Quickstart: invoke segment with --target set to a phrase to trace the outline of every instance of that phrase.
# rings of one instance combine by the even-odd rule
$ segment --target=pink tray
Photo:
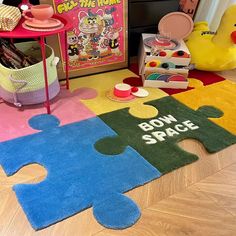
[[[53,18],[60,20],[64,26],[64,27],[61,28],[56,30],[48,31],[34,31],[23,28],[23,26],[22,25],[25,20],[22,16],[22,18],[19,23],[13,31],[8,32],[4,31],[0,31],[0,37],[5,38],[36,38],[41,36],[45,36],[53,35],[59,33],[64,32],[72,28],[72,25],[63,17],[56,14],[55,15],[54,13]]]

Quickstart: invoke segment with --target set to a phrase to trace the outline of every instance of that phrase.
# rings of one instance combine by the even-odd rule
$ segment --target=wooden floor
[[[224,71],[217,73],[222,76],[223,76],[223,77],[235,82],[236,82],[236,68],[235,70],[228,71]]]
[[[200,157],[198,161],[165,175],[158,179],[127,193],[140,207],[142,211],[142,216],[134,226],[124,230],[112,230],[106,229],[97,223],[92,214],[92,210],[89,209],[70,218],[40,231],[35,232],[27,221],[26,217],[16,199],[15,195],[11,189],[11,186],[16,183],[26,182],[29,183],[42,181],[47,174],[44,168],[35,164],[24,168],[18,173],[12,177],[6,177],[2,169],[0,169],[0,236],[91,236],[113,236],[118,235],[141,236],[168,235],[179,236],[185,235],[210,236],[219,236],[217,235],[231,236],[236,235],[236,144],[215,154],[208,154],[202,145],[196,141],[192,140],[186,140],[178,144],[185,150],[196,154]],[[233,74],[231,77],[230,79],[234,78]]]

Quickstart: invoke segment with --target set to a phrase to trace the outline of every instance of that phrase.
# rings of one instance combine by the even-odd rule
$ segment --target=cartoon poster
[[[61,65],[65,65],[64,50],[68,51],[70,77],[77,76],[111,70],[121,68],[127,66],[127,5],[127,0],[51,0],[55,13],[62,16],[72,23],[73,28],[67,32],[67,48],[65,48],[64,37],[59,36],[58,45],[60,52],[60,57],[62,61]],[[55,48],[55,42],[49,44]],[[62,70],[66,69],[62,66]]]

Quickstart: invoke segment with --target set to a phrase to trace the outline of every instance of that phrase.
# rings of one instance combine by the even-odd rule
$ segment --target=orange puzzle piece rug
[[[206,150],[210,153],[214,153],[236,143],[236,84],[212,73],[197,71],[192,71],[189,75],[189,87],[184,90],[145,88],[150,94],[146,97],[140,98],[136,97],[130,101],[118,102],[110,99],[108,95],[118,83],[140,84],[140,78],[128,69],[104,73],[70,80],[70,91],[61,89],[60,95],[51,101],[52,115],[45,114],[45,108],[40,105],[18,109],[2,101],[0,105],[1,114],[0,119],[0,164],[7,176],[13,175],[23,167],[35,163],[43,166],[48,172],[47,177],[39,183],[35,184],[18,183],[12,187],[18,200],[33,228],[39,230],[76,214],[92,206],[94,216],[99,223],[108,228],[121,229],[132,226],[141,216],[140,210],[136,203],[123,193],[128,191],[160,177],[171,171],[198,160],[197,156],[182,149],[178,144],[181,140],[194,139],[202,143]]]

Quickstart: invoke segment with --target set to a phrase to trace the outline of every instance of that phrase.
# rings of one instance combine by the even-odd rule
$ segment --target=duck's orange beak
[[[236,43],[236,31],[233,31],[231,34],[231,38],[235,45]]]

